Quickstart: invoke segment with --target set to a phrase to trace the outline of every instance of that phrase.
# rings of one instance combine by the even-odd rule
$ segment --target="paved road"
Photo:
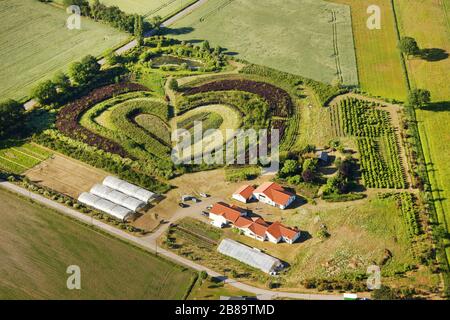
[[[160,235],[167,229],[167,225],[159,230],[154,234],[147,237],[138,237],[116,228],[101,221],[92,218],[75,210],[69,208],[61,204],[48,199],[40,195],[31,192],[14,184],[4,181],[0,181],[0,187],[1,187],[29,198],[48,207],[88,224],[96,227],[125,240],[142,247],[150,252],[159,254],[173,261],[191,268],[198,271],[206,271],[210,276],[222,278],[224,282],[234,287],[256,295],[261,299],[286,298],[309,300],[343,300],[343,295],[306,294],[274,291],[254,287],[232,279],[228,278],[223,275],[203,266],[157,246],[156,239]],[[213,198],[209,201],[204,201],[197,205],[199,209],[213,201]],[[176,214],[179,219],[183,214]],[[193,210],[196,207],[192,206]]]

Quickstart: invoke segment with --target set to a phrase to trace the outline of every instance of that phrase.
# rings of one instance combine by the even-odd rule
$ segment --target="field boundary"
[[[442,202],[437,183],[432,184],[432,180],[430,176],[430,166],[427,163],[427,154],[430,161],[432,164],[431,152],[425,154],[425,148],[429,148],[428,140],[425,142],[422,136],[424,133],[426,141],[427,137],[425,131],[420,129],[420,126],[417,120],[417,113],[415,107],[410,107],[412,110],[413,121],[417,127],[417,135],[416,137],[422,158],[425,162],[425,167],[426,181],[431,187],[431,192],[427,193],[431,196],[431,201],[427,202],[430,204],[431,212],[431,219],[437,221],[438,226],[442,224],[448,232],[446,214]],[[446,244],[444,239],[437,239],[438,245],[438,251],[440,251],[443,259],[439,259],[439,254],[437,254],[437,258],[440,263],[444,264],[446,269],[444,272],[442,277],[444,285],[444,293],[448,295],[447,291],[450,289],[450,277],[449,273],[450,267],[450,251],[446,249]],[[400,53],[403,68],[407,84],[408,90],[410,93],[411,87],[410,78],[404,55]],[[391,0],[391,5],[394,15],[394,21],[398,39],[400,39],[401,34],[394,0]],[[436,202],[440,204],[444,221],[440,221],[439,217],[439,213],[437,209]],[[439,199],[436,200],[434,192],[437,192]],[[433,232],[436,230],[433,226]],[[445,10],[445,4],[444,6],[444,12]]]

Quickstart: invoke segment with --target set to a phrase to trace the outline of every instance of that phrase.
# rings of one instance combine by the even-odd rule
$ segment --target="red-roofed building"
[[[266,182],[257,188],[253,193],[256,199],[264,203],[277,207],[281,209],[285,209],[296,199],[296,195],[287,191],[281,186],[276,183],[272,182]]]
[[[289,228],[283,225],[279,222],[274,222],[268,227],[266,232],[267,234],[267,239],[271,242],[276,243],[280,243],[278,242],[283,241],[290,244],[294,243],[300,236],[301,234],[299,230]]]
[[[249,202],[255,198],[253,194],[253,193],[255,190],[255,188],[249,185],[242,185],[232,196],[232,198],[236,200],[244,203],[248,203]]]
[[[222,202],[217,202],[219,203],[214,204],[210,211],[209,216],[213,221],[212,222],[213,225],[221,228],[229,224],[234,224],[239,218],[247,215],[247,212],[243,209],[236,206],[227,204]]]

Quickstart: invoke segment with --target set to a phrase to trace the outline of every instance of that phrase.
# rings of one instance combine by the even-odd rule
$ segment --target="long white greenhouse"
[[[133,211],[138,211],[146,206],[146,202],[142,201],[116,190],[104,185],[98,184],[91,188],[90,193],[105,199],[122,206],[129,209]]]
[[[112,176],[109,176],[104,179],[103,184],[104,185],[119,191],[125,194],[133,197],[147,203],[153,199],[155,195],[154,193],[132,184]]]
[[[282,262],[279,260],[258,250],[252,248],[230,239],[225,239],[221,241],[218,247],[218,252],[238,260],[262,271],[268,273],[281,269],[283,266]]]
[[[79,196],[78,201],[86,205],[106,213],[123,221],[125,221],[129,216],[133,214],[133,211],[110,201],[97,196],[91,193],[84,192]]]

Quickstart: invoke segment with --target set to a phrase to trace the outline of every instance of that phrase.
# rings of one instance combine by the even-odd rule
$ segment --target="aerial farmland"
[[[448,87],[450,3],[446,1],[367,1],[337,0],[321,1],[176,0],[140,1],[101,0],[1,1],[2,30],[0,92],[0,208],[4,220],[0,226],[0,298],[6,300],[46,299],[183,300],[184,313],[191,300],[291,299],[296,300],[448,300],[450,288],[448,149],[448,118],[450,114]]]

